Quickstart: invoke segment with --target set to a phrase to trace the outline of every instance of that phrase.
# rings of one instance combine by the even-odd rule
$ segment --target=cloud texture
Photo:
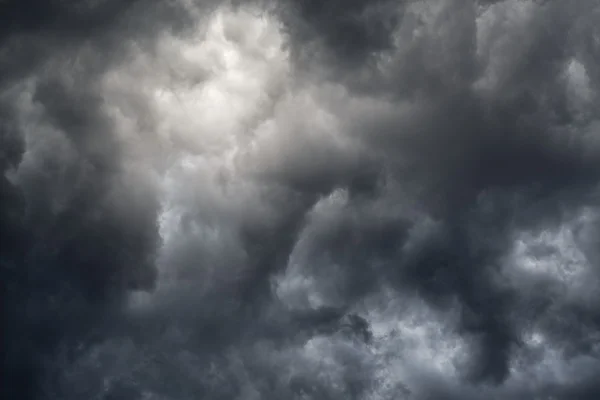
[[[188,399],[424,399],[596,399],[600,394],[600,106],[600,1],[337,0],[12,1],[0,2],[0,50],[0,250],[3,318],[2,396],[17,399],[179,400]]]

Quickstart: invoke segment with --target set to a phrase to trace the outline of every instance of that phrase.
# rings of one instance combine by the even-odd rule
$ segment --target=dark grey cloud
[[[2,394],[8,398],[181,399],[201,397],[211,399],[466,399],[597,398],[600,340],[598,241],[600,160],[597,146],[600,2],[543,1],[301,1],[203,2],[178,0],[166,2],[2,2],[0,38],[0,242],[3,324]]]

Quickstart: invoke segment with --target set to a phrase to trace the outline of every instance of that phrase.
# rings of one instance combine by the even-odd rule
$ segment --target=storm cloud
[[[600,127],[600,1],[334,0],[9,1],[0,2],[0,61],[0,251],[2,294],[2,396],[17,399],[475,399],[596,399],[600,394]]]

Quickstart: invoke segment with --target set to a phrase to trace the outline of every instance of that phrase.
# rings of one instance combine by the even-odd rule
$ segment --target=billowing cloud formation
[[[600,394],[600,277],[598,185],[600,181],[599,110],[600,1],[483,1],[302,1],[298,0],[129,2],[99,1],[2,2],[0,38],[1,271],[3,318],[2,394],[9,399],[81,399],[596,399]]]

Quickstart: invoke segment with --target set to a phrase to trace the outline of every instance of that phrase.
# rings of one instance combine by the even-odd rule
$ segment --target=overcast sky
[[[2,399],[85,400],[347,400],[573,400],[600,399],[600,0],[236,0],[5,0],[0,2],[0,251],[2,294]]]

